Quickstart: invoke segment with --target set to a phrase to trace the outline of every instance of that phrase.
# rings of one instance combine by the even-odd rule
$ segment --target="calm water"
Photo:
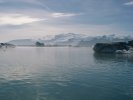
[[[94,54],[92,49],[88,48],[58,47],[35,48],[33,47],[19,47],[15,48],[5,49],[0,49],[0,100],[133,100],[133,56],[129,55],[100,55]]]

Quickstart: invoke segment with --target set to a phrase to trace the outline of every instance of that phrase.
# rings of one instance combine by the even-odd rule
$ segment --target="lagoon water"
[[[15,47],[17,48],[0,49],[0,100],[133,100],[133,55],[117,55],[101,54],[103,55],[94,54],[92,48],[82,47],[83,48],[73,47],[46,47],[42,48],[30,47]]]

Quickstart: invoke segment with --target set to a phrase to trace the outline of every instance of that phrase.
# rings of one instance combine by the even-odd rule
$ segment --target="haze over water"
[[[0,49],[0,100],[133,100],[133,63],[132,56],[128,55],[100,55],[94,54],[92,48],[82,47],[84,48],[64,47],[46,47],[42,48],[30,47],[15,47],[17,48],[4,49]]]

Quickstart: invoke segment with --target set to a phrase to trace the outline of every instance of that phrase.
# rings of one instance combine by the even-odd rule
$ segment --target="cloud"
[[[28,15],[28,13],[23,14],[19,13],[8,13],[10,14],[4,13],[0,13],[0,26],[6,26],[10,25],[17,26],[28,24],[36,22],[40,22],[40,21],[42,22],[47,20],[48,21],[56,21],[56,18],[64,18],[76,16],[81,14],[71,13],[62,13],[48,12],[43,12],[43,14],[39,16],[38,17],[39,13],[36,17],[36,15],[32,15],[33,14],[29,13],[30,15]]]
[[[131,6],[129,5],[133,5],[133,1],[129,1],[131,2],[124,3],[124,5]]]
[[[2,8],[9,10],[13,10],[14,8],[18,8],[14,10],[22,9],[26,9],[27,11],[27,8],[30,9],[28,8],[42,10],[51,11],[52,13],[53,9],[52,9],[44,3],[40,3],[42,2],[39,0],[0,0],[0,9],[4,9]]]
[[[45,20],[47,19],[34,18],[29,16],[18,14],[6,14],[4,15],[0,15],[0,25],[20,25],[27,24],[39,21]]]
[[[71,17],[76,16],[81,14],[71,13],[53,13],[52,12],[51,17],[55,18],[66,17]]]
[[[13,28],[5,27],[0,28],[0,42],[6,41],[4,42],[6,42],[10,40],[16,39],[20,39],[35,38],[39,38],[43,37],[47,35],[53,35],[63,33],[72,33],[87,34],[91,36],[100,35],[111,34],[118,33],[122,33],[126,32],[113,25],[96,25],[86,24],[88,25],[80,24],[74,24],[76,25],[69,24],[63,25],[65,24],[58,25],[60,24],[53,25],[55,24],[49,24],[49,25],[45,23],[46,24],[40,23],[32,23],[34,24],[30,24],[27,26],[14,29]]]

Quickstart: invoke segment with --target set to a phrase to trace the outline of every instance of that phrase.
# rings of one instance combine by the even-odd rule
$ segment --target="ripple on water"
[[[133,82],[132,78],[133,76],[133,62],[131,56],[113,55],[99,55],[93,54],[92,48],[49,48],[15,48],[11,50],[0,51],[0,100],[133,100],[133,90],[132,86]]]

